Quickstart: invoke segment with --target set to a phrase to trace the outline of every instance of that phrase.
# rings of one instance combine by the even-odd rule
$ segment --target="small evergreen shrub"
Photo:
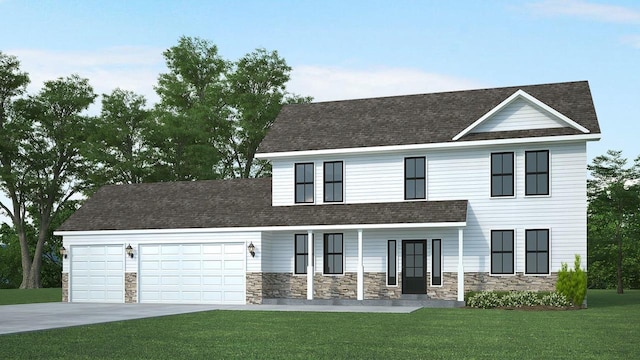
[[[561,294],[563,294],[575,307],[581,307],[586,295],[587,287],[587,274],[580,267],[581,257],[575,254],[574,269],[568,269],[568,265],[562,262],[560,271],[558,273],[558,278],[556,284],[556,291]]]

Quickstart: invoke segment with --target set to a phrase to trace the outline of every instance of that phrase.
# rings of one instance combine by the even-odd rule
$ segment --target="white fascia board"
[[[501,110],[518,98],[522,98],[550,113],[563,121],[573,128],[585,133],[590,133],[590,131],[574,121],[527,93],[521,89],[520,89],[513,94],[473,123],[461,132],[452,138],[452,140],[456,141],[458,140],[480,124]]]
[[[336,155],[354,155],[374,153],[388,153],[427,150],[441,150],[462,148],[469,147],[479,147],[500,145],[538,143],[557,142],[580,141],[595,141],[600,140],[601,134],[585,134],[583,135],[570,135],[539,137],[499,139],[440,143],[401,145],[369,147],[315,150],[280,152],[256,154],[256,158],[265,159],[279,159],[309,157]]]
[[[327,231],[339,230],[396,229],[419,228],[433,228],[466,227],[466,222],[441,222],[437,223],[407,223],[385,224],[357,224],[335,225],[313,225],[291,226],[242,227],[224,228],[207,228],[169,229],[155,229],[133,230],[107,230],[85,231],[56,231],[53,235],[60,236],[83,236],[106,235],[126,235],[149,234],[177,234],[242,232],[282,231]]]

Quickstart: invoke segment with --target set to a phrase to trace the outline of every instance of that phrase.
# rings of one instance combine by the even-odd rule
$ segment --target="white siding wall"
[[[322,161],[341,160],[345,162],[345,199],[347,203],[404,201],[403,182],[404,158],[408,156],[426,156],[427,176],[427,197],[428,201],[463,199],[469,200],[467,226],[464,230],[465,271],[490,271],[490,230],[511,229],[516,230],[516,272],[524,271],[524,240],[525,229],[550,229],[551,255],[551,271],[557,271],[563,262],[573,263],[574,254],[580,254],[586,267],[586,156],[586,144],[581,142],[562,144],[543,144],[476,148],[472,149],[445,150],[352,156],[334,159],[311,159],[316,165],[316,203],[321,205],[322,193]],[[528,197],[524,195],[525,177],[524,162],[525,150],[550,150],[550,196]],[[490,153],[513,150],[516,159],[515,180],[515,196],[511,198],[490,198]],[[273,168],[273,205],[293,205],[293,161],[275,161]],[[273,271],[292,271],[292,236],[286,236],[286,245],[280,243],[282,234],[278,233],[273,246],[284,246],[288,255],[280,254],[281,266],[286,262],[286,267],[275,267]],[[444,271],[455,271],[454,264],[446,259],[447,253],[456,256],[458,246],[448,247],[453,243],[443,240],[443,252],[445,256]],[[356,263],[350,260],[351,244],[357,238],[355,233],[344,236],[347,248],[346,268],[348,272]],[[380,242],[378,251],[365,247],[365,255],[386,254],[385,245]],[[322,271],[321,257],[315,266]],[[400,241],[403,237],[389,237]],[[273,247],[272,255],[279,252]],[[365,261],[372,261],[370,255]],[[458,241],[455,233],[453,240]]]
[[[515,100],[490,118],[486,120],[471,131],[473,133],[498,131],[521,130],[564,127],[569,126],[563,121],[558,119],[554,116],[521,98]]]
[[[402,229],[400,230],[363,230],[363,263],[365,272],[386,272],[387,266],[387,240],[396,240],[398,268],[401,270],[402,240],[428,240],[428,269],[430,269],[431,239],[442,239],[444,261],[443,271],[457,271],[457,229]],[[293,247],[294,243],[294,232],[273,232],[268,235],[272,244],[269,256],[264,258],[263,268],[265,272],[294,273]],[[337,230],[334,232],[343,233],[344,237],[344,268],[346,272],[357,272],[357,232],[352,230],[346,231]],[[315,232],[314,237],[315,272],[319,274],[323,273],[323,232]]]
[[[248,244],[252,241],[256,248],[256,257],[252,258],[248,251],[246,253],[247,272],[261,272],[262,245],[260,232],[236,232],[214,233],[154,233],[151,231],[148,233],[119,235],[115,234],[107,235],[65,235],[63,239],[64,246],[68,249],[72,246],[77,245],[105,244],[120,244],[124,247],[130,244],[134,249],[134,259],[126,256],[125,267],[125,272],[138,272],[138,258],[139,252],[137,247],[141,244],[201,243],[228,242],[244,242]],[[63,272],[69,272],[69,258],[63,260]]]

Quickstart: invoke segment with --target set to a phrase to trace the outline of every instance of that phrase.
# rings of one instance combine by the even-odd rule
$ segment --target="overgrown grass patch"
[[[61,288],[42,288],[40,289],[0,289],[0,305],[19,304],[35,303],[54,302],[60,302],[62,294]]]
[[[577,358],[581,359],[636,358],[640,353],[640,345],[633,336],[640,333],[640,291],[629,291],[621,296],[612,291],[590,291],[588,296],[589,308],[581,311],[548,311],[530,312],[472,309],[422,309],[411,314],[315,313],[289,312],[215,311],[137,320],[11,335],[0,336],[3,358],[56,359],[92,358],[101,359],[125,358],[140,359],[255,358],[411,359],[429,358],[506,359],[538,358],[551,359]]]

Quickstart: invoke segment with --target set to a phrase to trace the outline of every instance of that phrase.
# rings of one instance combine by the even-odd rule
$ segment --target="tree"
[[[283,105],[287,103],[308,102],[312,99],[287,93],[286,87],[291,69],[275,51],[270,52],[264,49],[258,49],[246,55],[236,62],[225,60],[218,53],[217,47],[208,41],[197,38],[181,37],[177,46],[168,49],[164,54],[170,72],[160,75],[156,90],[161,99],[154,113],[159,125],[154,135],[158,158],[155,180],[184,180],[218,178],[264,176],[271,172],[266,161],[255,161],[255,152]]]
[[[229,130],[229,125],[226,120],[228,109],[224,100],[225,87],[224,76],[229,64],[218,55],[216,46],[207,41],[197,38],[181,37],[178,44],[163,53],[169,72],[159,76],[158,84],[155,88],[160,97],[160,101],[154,112],[158,125],[151,134],[156,150],[157,164],[155,168],[154,180],[166,181],[175,180],[212,179],[222,177],[217,168],[221,156],[219,149]]]
[[[1,129],[7,142],[2,154],[1,186],[12,202],[12,208],[1,205],[13,222],[20,243],[22,272],[21,288],[34,288],[41,287],[41,268],[46,242],[52,222],[64,204],[75,194],[82,190],[86,184],[78,180],[87,171],[86,164],[80,155],[80,149],[86,141],[86,134],[91,118],[80,115],[93,102],[96,96],[87,80],[73,75],[69,77],[45,82],[43,89],[38,94],[14,101],[12,115],[6,118]],[[27,231],[28,222],[27,214],[39,225],[35,245],[30,247]]]
[[[638,230],[640,206],[640,157],[636,158],[633,165],[626,167],[627,160],[622,157],[622,152],[609,150],[606,155],[597,156],[588,168],[591,172],[592,178],[588,180],[588,190],[589,206],[588,211],[590,243],[590,260],[596,270],[604,266],[596,261],[604,255],[615,253],[616,275],[616,287],[619,294],[623,293],[624,282],[623,277],[624,253],[625,247],[632,244],[638,247],[637,242],[633,243]]]
[[[84,150],[85,157],[93,164],[93,170],[87,174],[87,180],[91,183],[93,191],[105,183],[120,184],[145,182],[149,177],[152,171],[151,147],[149,135],[155,125],[149,111],[145,108],[146,100],[143,96],[121,89],[116,89],[110,94],[103,94],[101,115],[98,120],[93,123],[93,127],[89,130],[87,146]]]
[[[227,77],[229,85],[229,103],[233,108],[230,118],[232,126],[225,156],[225,175],[232,177],[259,177],[269,174],[268,162],[260,160],[255,167],[255,154],[260,143],[275,120],[284,103],[295,103],[310,102],[312,98],[293,95],[286,93],[286,84],[289,80],[291,69],[276,51],[269,52],[264,49],[258,49],[246,55],[236,62],[234,70]]]

